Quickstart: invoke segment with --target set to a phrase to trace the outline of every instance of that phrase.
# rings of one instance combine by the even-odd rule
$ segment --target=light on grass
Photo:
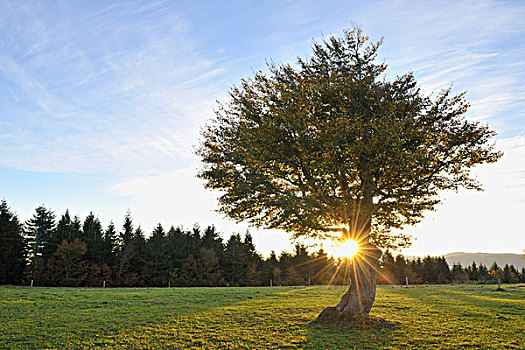
[[[346,240],[348,241],[341,242],[331,246],[329,250],[329,252],[333,257],[338,258],[351,258],[358,252],[359,248],[359,247],[356,241],[352,240]]]

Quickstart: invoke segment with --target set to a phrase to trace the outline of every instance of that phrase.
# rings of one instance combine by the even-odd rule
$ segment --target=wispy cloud
[[[525,78],[525,67],[522,58],[525,47],[525,28],[522,24],[525,17],[525,7],[521,2],[482,1],[449,1],[438,3],[425,1],[415,2],[406,1],[390,2],[383,2],[381,6],[370,4],[376,10],[374,18],[368,20],[375,32],[385,36],[385,50],[381,53],[397,74],[408,71],[414,71],[424,90],[430,92],[439,90],[453,84],[456,91],[468,90],[468,98],[473,107],[470,114],[475,119],[495,120],[501,131],[513,136],[518,132],[525,130],[525,121],[508,120],[508,123],[499,123],[498,120],[513,118],[505,112],[525,103],[525,87],[521,83]],[[389,18],[386,23],[378,19]]]
[[[210,106],[216,95],[208,82],[221,74],[221,69],[206,54],[201,42],[188,33],[189,24],[168,2],[123,2],[104,8],[79,11],[64,5],[58,9],[43,5],[32,7],[14,7],[1,18],[0,34],[6,42],[23,44],[10,47],[6,44],[0,58],[0,89],[10,92],[11,100],[5,97],[2,105],[10,107],[2,111],[0,118],[6,129],[24,128],[24,135],[3,134],[0,145],[6,152],[2,160],[4,164],[23,169],[60,172],[115,173],[126,175],[149,174],[172,170],[185,165],[192,156],[189,146],[198,134],[198,123],[211,113]],[[35,102],[29,113],[15,103]],[[24,28],[37,24],[38,32],[18,29],[25,22]],[[51,13],[57,11],[64,15],[54,19]]]

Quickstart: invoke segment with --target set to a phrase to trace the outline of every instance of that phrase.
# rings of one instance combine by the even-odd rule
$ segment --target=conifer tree
[[[202,240],[202,246],[207,249],[213,249],[219,260],[222,255],[224,250],[224,246],[222,238],[217,231],[214,225],[209,225],[211,226],[206,227],[203,233]]]
[[[148,277],[147,264],[147,260],[146,241],[144,233],[140,226],[135,230],[132,239],[130,243],[132,254],[130,264],[130,273],[131,280],[139,286],[145,286]]]
[[[230,285],[242,285],[248,266],[243,249],[243,243],[240,235],[237,233],[231,235],[226,244],[225,249],[224,259],[222,263],[223,269],[225,276],[226,281],[230,283]]]
[[[159,223],[155,228],[146,243],[145,261],[147,266],[147,273],[149,284],[156,286],[162,286],[166,285],[169,279],[169,268],[170,264],[169,259],[169,255],[167,249],[167,237],[161,224]]]
[[[56,233],[53,237],[54,239],[53,244],[60,245],[63,241],[72,242],[76,238],[80,239],[82,235],[81,224],[80,220],[77,215],[72,219],[70,215],[69,210],[65,210],[67,211],[61,216],[56,228]]]
[[[98,265],[103,265],[104,261],[104,236],[102,226],[100,221],[91,211],[84,221],[82,231],[81,240],[86,244],[87,248],[86,259]]]
[[[179,269],[181,269],[185,259],[187,256],[186,251],[186,238],[182,227],[175,228],[172,226],[167,234],[167,241],[168,253],[170,257],[171,263],[171,275],[176,276]]]
[[[55,233],[56,224],[55,223],[55,214],[49,209],[42,205],[36,208],[32,218],[25,222],[25,233],[29,246],[29,251],[31,263],[30,277],[37,285],[41,282],[48,259],[54,255],[56,248],[53,244],[49,244],[50,239]]]
[[[133,238],[134,233],[133,229],[133,225],[130,211],[127,211],[126,213],[124,222],[122,230],[120,233],[120,243],[121,247],[123,247],[128,246],[131,242]]]
[[[118,238],[116,229],[113,222],[111,220],[107,228],[104,232],[103,243],[104,241],[103,248],[103,263],[109,267],[113,268],[116,262],[116,257],[118,253]]]
[[[26,266],[26,246],[23,234],[23,227],[18,218],[12,211],[5,200],[1,200],[0,203],[0,284],[20,284],[24,277],[24,273]]]

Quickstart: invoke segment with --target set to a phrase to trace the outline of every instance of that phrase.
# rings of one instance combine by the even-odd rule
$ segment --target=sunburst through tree
[[[253,78],[244,80],[230,91],[229,98],[218,106],[216,117],[202,130],[203,140],[197,152],[205,165],[198,176],[206,181],[206,187],[221,191],[219,210],[234,220],[247,221],[256,226],[289,231],[295,238],[304,237],[330,239],[339,242],[356,241],[360,247],[349,266],[350,288],[335,308],[327,308],[321,315],[321,319],[352,319],[369,314],[375,297],[376,268],[381,252],[378,248],[398,248],[410,244],[410,238],[397,229],[419,222],[426,211],[433,210],[440,201],[438,195],[440,190],[456,190],[461,187],[480,190],[481,186],[470,174],[470,169],[478,164],[495,162],[502,155],[489,143],[494,133],[484,126],[466,119],[464,115],[469,105],[462,94],[454,96],[448,88],[430,97],[422,93],[413,75],[409,72],[390,81],[385,77],[386,65],[375,61],[381,42],[371,43],[359,28],[345,32],[342,38],[331,37],[321,43],[314,43],[312,56],[308,60],[299,59],[296,65],[268,65],[268,72],[257,72]]]

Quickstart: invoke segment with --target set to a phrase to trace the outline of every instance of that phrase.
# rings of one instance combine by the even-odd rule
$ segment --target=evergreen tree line
[[[464,267],[458,263],[454,263],[451,268],[444,257],[435,257],[427,256],[423,258],[408,259],[401,255],[394,256],[389,252],[385,252],[382,257],[380,266],[378,270],[378,283],[387,284],[405,284],[407,277],[410,284],[436,284],[464,282],[495,282],[499,280],[503,283],[512,283],[525,282],[525,268],[522,268],[520,273],[513,265],[506,264],[502,269],[495,261],[490,268],[482,264],[477,265],[474,261],[471,265]]]
[[[321,249],[311,254],[304,245],[297,244],[292,253],[283,252],[278,257],[273,251],[268,258],[264,258],[258,253],[248,231],[242,238],[239,233],[232,234],[225,242],[213,225],[202,229],[196,225],[190,230],[173,226],[166,230],[161,224],[157,225],[147,238],[140,226],[135,227],[130,212],[126,214],[122,226],[117,228],[112,222],[104,229],[99,219],[91,212],[83,221],[77,216],[71,217],[68,210],[57,219],[55,213],[44,206],[37,207],[32,217],[23,224],[3,199],[0,203],[0,284],[28,284],[32,281],[37,286],[194,286],[245,286],[331,284],[348,284],[351,266],[348,260],[334,259]],[[387,251],[383,256],[378,272],[378,283],[405,283],[405,277],[409,278],[410,283],[448,283],[458,281],[491,281],[500,278],[503,283],[525,282],[525,269],[519,272],[512,266],[506,266],[502,269],[495,264],[490,269],[474,263],[466,268],[456,265],[450,269],[444,258],[427,257],[410,261],[399,255],[395,258]]]

